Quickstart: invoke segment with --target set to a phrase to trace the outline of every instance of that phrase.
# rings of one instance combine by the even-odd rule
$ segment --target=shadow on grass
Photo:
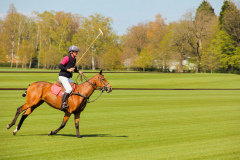
[[[80,135],[84,137],[82,138],[87,137],[119,137],[126,138],[129,136],[116,136],[109,134],[90,134],[86,135]],[[58,134],[54,135],[50,135],[53,136],[61,136],[72,137],[76,137],[76,135],[72,134]]]
[[[89,137],[117,137],[126,138],[129,137],[124,135],[122,136],[116,136],[109,134],[89,134],[87,135],[80,135],[84,138]],[[77,137],[76,134],[57,134],[53,135],[41,134],[35,134],[31,135],[18,135],[21,136],[50,136],[48,137],[54,136],[52,137],[56,136],[71,137]]]
[[[87,135],[81,135],[84,137],[119,137],[126,138],[129,136],[115,136],[108,134],[91,134]]]

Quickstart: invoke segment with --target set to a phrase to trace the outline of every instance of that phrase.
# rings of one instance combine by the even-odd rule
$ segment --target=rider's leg
[[[68,107],[67,101],[71,92],[72,92],[72,88],[70,84],[70,82],[74,82],[69,78],[61,76],[59,76],[59,79],[63,85],[65,89],[65,92],[63,93],[62,100],[61,110],[67,109]]]
[[[67,101],[69,97],[69,96],[71,94],[64,92],[62,97],[62,101],[61,110],[62,111],[68,108],[69,107],[67,103]]]

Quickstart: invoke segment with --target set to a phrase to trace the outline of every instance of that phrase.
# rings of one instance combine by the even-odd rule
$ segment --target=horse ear
[[[102,69],[100,72],[100,75],[102,75]]]

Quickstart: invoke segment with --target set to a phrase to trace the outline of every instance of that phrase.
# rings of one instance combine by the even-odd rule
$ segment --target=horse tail
[[[25,97],[27,93],[27,92],[26,90],[24,94],[22,94],[22,97]]]
[[[27,89],[23,95],[22,93],[22,97],[25,97],[27,94]],[[29,85],[30,87],[30,84]]]

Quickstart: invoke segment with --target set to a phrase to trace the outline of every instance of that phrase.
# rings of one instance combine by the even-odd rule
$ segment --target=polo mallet
[[[87,52],[98,38],[101,34],[103,37],[103,33],[101,29],[99,28],[100,33],[99,34],[94,40],[92,43],[82,56],[78,61],[76,64],[78,64]]]

